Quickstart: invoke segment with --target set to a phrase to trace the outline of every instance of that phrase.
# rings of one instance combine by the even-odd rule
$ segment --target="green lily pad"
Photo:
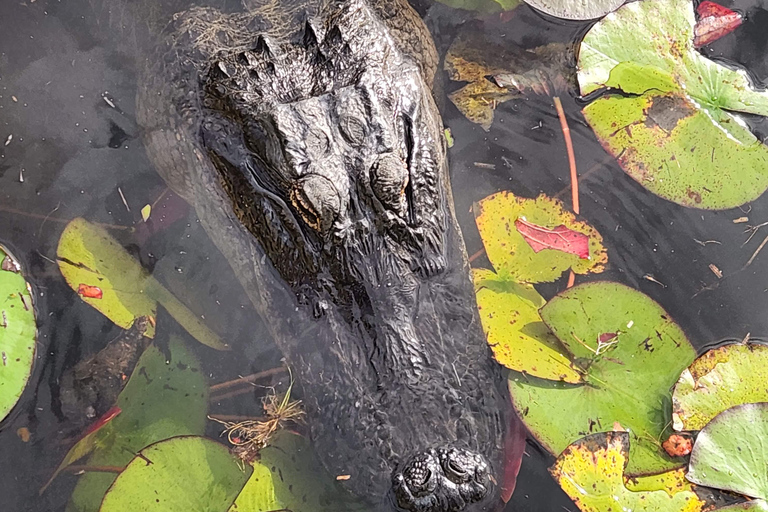
[[[127,510],[167,512],[187,512],[191,511],[226,512],[245,484],[251,472],[250,466],[238,464],[238,459],[223,445],[210,439],[194,436],[181,436],[161,441],[142,449],[119,475],[104,497],[100,512],[123,512]]]
[[[218,350],[227,349],[227,345],[195,315],[153,277],[104,229],[79,217],[68,224],[61,236],[57,250],[57,257],[60,270],[70,287],[78,293],[82,299],[124,329],[128,329],[138,317],[145,316],[154,318],[156,314],[156,303],[160,303],[176,321],[201,343]],[[154,337],[154,326],[150,326],[145,336]]]
[[[700,430],[718,414],[734,406],[746,403],[768,402],[768,346],[760,344],[744,344],[737,343],[722,346],[709,351],[697,358],[691,366],[683,371],[675,387],[673,394],[673,428],[678,431],[691,431]]]
[[[766,470],[768,463],[768,403],[739,405],[722,412],[703,428],[696,439],[691,456],[687,478],[694,483],[729,491],[764,500],[768,497],[768,474]]]
[[[579,51],[578,78],[582,94],[588,94],[604,87],[615,88],[629,95],[608,94],[584,107],[584,114],[604,148],[618,159],[624,171],[653,193],[682,205],[707,209],[731,208],[757,198],[768,188],[768,149],[750,131],[737,113],[768,115],[768,93],[755,90],[745,70],[728,68],[701,55],[693,45],[695,18],[691,0],[645,0],[625,4],[614,13],[595,24],[585,37]]]
[[[768,502],[759,499],[741,503],[740,503],[716,509],[714,512],[768,512]]]
[[[535,199],[519,198],[509,192],[501,192],[485,198],[474,205],[476,223],[488,257],[499,279],[525,283],[538,283],[554,281],[569,269],[578,274],[597,273],[602,271],[607,260],[607,254],[602,244],[602,237],[595,229],[584,222],[578,221],[572,213],[565,210],[559,201],[542,195]]]
[[[289,432],[284,431],[277,434],[266,448],[260,450],[260,460],[253,464],[253,473],[229,512],[271,512],[277,510],[290,510],[294,512],[321,512],[364,511],[365,507],[345,499],[346,493],[340,488],[343,482],[336,482],[320,464],[307,439]]]
[[[146,446],[171,437],[187,435],[202,435],[205,430],[208,401],[208,384],[199,362],[180,339],[172,337],[169,343],[170,357],[168,361],[160,350],[152,345],[144,352],[128,382],[118,398],[116,405],[122,412],[97,432],[95,438],[87,441],[91,446],[86,450],[92,452],[86,465],[97,467],[123,467],[130,461],[134,454]],[[86,472],[79,480],[67,508],[67,512],[94,512],[98,510],[104,494],[115,479],[116,474],[101,472]],[[78,450],[77,444],[72,450]]]
[[[629,453],[629,435],[625,432],[610,432],[589,435],[567,447],[550,470],[551,474],[582,512],[606,512],[615,510],[653,512],[701,512],[706,505],[689,486],[682,485],[679,479],[672,479],[668,482],[657,480],[655,484],[667,483],[672,485],[655,485],[653,490],[633,491],[627,488],[624,473]]]
[[[544,380],[512,373],[509,386],[515,408],[532,434],[553,454],[559,453],[571,443],[587,434],[613,430],[616,424],[629,431],[631,439],[631,454],[627,470],[630,475],[657,473],[680,466],[662,450],[659,441],[668,424],[670,391],[676,377],[695,358],[695,351],[682,331],[659,305],[642,293],[620,284],[609,282],[591,282],[568,289],[554,297],[541,310],[542,319],[573,356],[573,364],[582,370],[584,384],[578,385]]]
[[[473,274],[479,313],[488,344],[492,349],[495,359],[505,367],[537,377],[574,383],[582,382],[582,375],[572,365],[568,353],[542,320],[538,310],[546,303],[532,285],[500,280],[492,271],[485,269],[474,269]]]
[[[34,306],[30,286],[22,275],[19,263],[4,247],[0,245],[0,421],[6,417],[19,400],[30,376],[34,360],[37,333]]]
[[[609,13],[614,11],[622,5],[625,0],[592,0],[588,1],[578,0],[524,0],[527,4],[536,9],[552,16],[564,19],[575,20],[588,20],[602,17]]]

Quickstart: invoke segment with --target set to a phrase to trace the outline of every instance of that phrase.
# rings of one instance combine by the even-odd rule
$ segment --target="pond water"
[[[36,294],[39,317],[38,356],[29,385],[12,414],[0,426],[0,509],[10,511],[64,511],[77,478],[62,474],[44,494],[38,492],[66,452],[77,430],[62,418],[59,383],[66,371],[120,334],[120,328],[78,298],[63,280],[55,263],[57,242],[68,221],[79,216],[104,225],[151,273],[234,348],[223,354],[198,345],[197,353],[212,384],[278,366],[282,359],[225,260],[207,237],[192,211],[170,193],[145,155],[135,115],[136,65],[130,57],[130,33],[104,31],[98,10],[86,0],[15,0],[0,2],[0,144],[0,202],[0,238],[21,260]],[[768,222],[768,202],[764,197],[740,208],[715,212],[683,208],[649,193],[621,171],[603,150],[579,112],[582,106],[572,92],[560,94],[570,125],[581,182],[581,215],[602,234],[610,257],[603,278],[618,281],[649,295],[671,314],[699,351],[724,340],[768,336],[768,249],[744,267],[768,233],[765,226],[746,244],[745,226]],[[508,190],[525,197],[560,194],[567,204],[570,193],[568,163],[561,128],[550,96],[525,95],[499,105],[489,132],[467,121],[444,95],[461,85],[444,80],[438,100],[445,125],[450,128],[456,144],[449,150],[451,177],[457,215],[470,255],[483,248],[471,211],[473,203],[497,191]],[[523,5],[510,16],[486,16],[472,21],[472,15],[424,0],[419,6],[442,56],[459,30],[480,30],[501,44],[507,41],[529,48],[552,42],[570,42],[583,35],[591,23],[554,21]],[[747,15],[744,26],[706,48],[706,55],[745,65],[760,83],[768,77],[768,13],[762,2],[743,0],[723,4]],[[529,441],[515,493],[507,508],[515,512],[577,510],[546,471],[553,458]],[[212,403],[210,414],[258,416],[261,402],[254,392]],[[565,287],[564,279],[538,288],[547,299]],[[152,204],[150,228],[142,227],[141,208]],[[217,438],[221,428],[211,421],[206,434]],[[29,429],[31,439],[23,441],[18,429]],[[484,256],[473,265],[488,266]],[[720,279],[709,265],[723,272]],[[747,216],[748,223],[733,222]]]

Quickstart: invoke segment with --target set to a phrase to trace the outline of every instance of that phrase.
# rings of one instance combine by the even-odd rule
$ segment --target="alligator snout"
[[[488,495],[493,486],[489,464],[484,456],[461,448],[450,447],[433,449],[414,455],[393,475],[393,494],[397,506],[409,512],[464,512],[470,504],[480,501]]]

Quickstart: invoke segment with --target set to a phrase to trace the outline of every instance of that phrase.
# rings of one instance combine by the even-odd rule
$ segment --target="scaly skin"
[[[479,322],[466,254],[452,205],[441,119],[430,92],[438,58],[425,26],[404,0],[315,0],[298,5],[275,1],[242,12],[226,13],[209,6],[178,12],[156,42],[140,83],[138,114],[149,156],[168,183],[194,206],[203,226],[233,268],[301,383],[312,440],[330,474],[353,476],[342,484],[377,510],[404,509],[415,512],[489,510],[497,503],[505,427],[510,418],[510,405],[501,371],[493,362]]]

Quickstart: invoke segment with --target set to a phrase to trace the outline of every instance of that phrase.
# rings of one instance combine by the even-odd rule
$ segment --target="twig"
[[[553,99],[560,121],[562,131],[564,136],[569,160],[572,194],[572,199],[573,211],[578,215],[580,212],[578,189],[578,177],[574,152],[570,132],[560,98],[556,96]]]
[[[252,383],[274,375],[287,372],[286,367],[277,367],[236,379],[217,384],[210,387],[210,391],[213,392],[227,389],[248,383]]]
[[[481,256],[485,253],[485,250],[486,249],[482,248],[468,258],[468,262],[471,263],[476,259]]]
[[[268,420],[269,418],[265,416],[256,417],[252,416],[232,415],[227,415],[217,414],[215,415],[208,415],[209,419],[222,423],[223,422],[235,422],[254,421],[258,422]]]
[[[50,216],[50,214],[44,215],[27,212],[0,205],[0,211],[36,219],[41,219],[45,221],[51,221],[66,224],[70,223],[72,219],[66,219]],[[96,222],[90,222],[93,224],[98,225],[107,229],[122,230],[132,230],[135,229],[131,226],[116,225],[112,224]]]
[[[761,243],[744,266],[742,270],[749,266],[755,259],[760,252],[768,242],[768,236],[766,236],[766,237]]]

